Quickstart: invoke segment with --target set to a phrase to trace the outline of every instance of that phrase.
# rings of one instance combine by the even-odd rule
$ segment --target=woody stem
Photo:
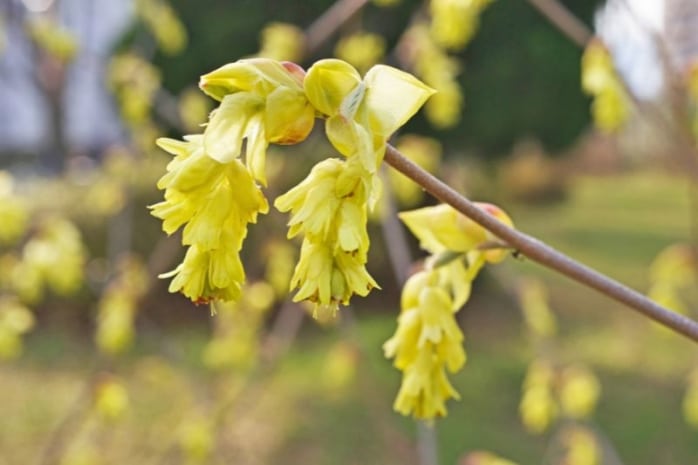
[[[512,248],[518,250],[520,254],[581,284],[609,297],[650,318],[672,330],[698,342],[698,322],[669,310],[636,291],[617,281],[577,261],[539,240],[533,237],[509,227],[478,207],[471,201],[408,159],[389,144],[385,154],[385,162],[411,179],[440,201],[448,204],[464,215],[482,226]]]

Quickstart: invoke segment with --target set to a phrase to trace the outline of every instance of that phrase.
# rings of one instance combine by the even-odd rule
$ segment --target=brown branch
[[[566,9],[561,3],[556,0],[528,0],[531,5],[536,9],[570,39],[581,47],[584,48],[593,35],[593,32],[580,20]]]
[[[528,258],[542,265],[558,272],[617,301],[622,303],[678,333],[698,342],[698,323],[684,316],[664,308],[640,293],[587,266],[582,264],[535,238],[509,227],[481,209],[450,187],[409,160],[393,147],[388,144],[384,160],[397,170],[414,181],[439,200],[450,205],[464,215],[479,224]]]
[[[305,55],[309,56],[316,52],[321,45],[326,42],[335,31],[368,3],[368,0],[338,0],[324,13],[307,28],[305,43]]]

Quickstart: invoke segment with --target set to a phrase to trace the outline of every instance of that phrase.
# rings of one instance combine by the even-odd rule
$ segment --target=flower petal
[[[410,74],[385,65],[376,65],[368,71],[364,79],[367,89],[365,99],[365,105],[367,106],[372,129],[387,138],[397,129],[404,124],[415,114],[430,96],[434,94],[435,90],[426,85]]]

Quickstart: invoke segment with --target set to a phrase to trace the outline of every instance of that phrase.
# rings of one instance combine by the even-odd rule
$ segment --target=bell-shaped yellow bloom
[[[364,297],[372,289],[378,286],[365,268],[369,246],[369,237],[366,229],[367,221],[367,194],[371,180],[375,178],[367,174],[356,157],[348,160],[327,159],[317,164],[305,180],[275,200],[275,207],[283,212],[291,211],[288,236],[293,237],[301,233],[305,235],[300,258],[291,281],[291,288],[299,288],[294,301],[309,300],[322,306],[336,308],[339,303],[348,304],[353,293]]]
[[[445,371],[456,372],[463,366],[466,360],[466,355],[462,345],[463,335],[453,315],[467,299],[469,292],[465,295],[454,292],[453,286],[446,285],[449,277],[442,269],[420,271],[408,279],[403,289],[398,327],[394,335],[383,346],[386,357],[395,359],[395,367],[403,371],[403,381],[394,406],[396,410],[405,415],[411,414],[417,418],[430,419],[446,414],[445,402],[450,398],[458,398],[458,394],[448,381]],[[456,264],[448,264],[444,268],[452,268]]]
[[[308,98],[316,109],[327,117],[326,132],[332,144],[339,152],[348,157],[358,156],[368,173],[374,173],[382,160],[386,142],[390,135],[414,115],[434,91],[410,74],[385,65],[376,65],[369,70],[363,80],[357,70],[343,60],[327,59],[316,62],[308,71],[304,84]]]
[[[221,102],[219,107],[212,113],[204,134],[204,145],[208,156],[221,163],[227,163],[241,156],[243,148],[243,141],[246,141],[245,150],[246,165],[257,181],[266,184],[265,167],[266,150],[269,143],[286,144],[295,144],[305,139],[314,125],[315,111],[304,94],[302,69],[291,63],[281,63],[267,58],[253,58],[230,63],[201,77],[200,88],[208,95]]]
[[[421,247],[433,254],[439,254],[443,252],[469,252],[488,241],[492,241],[496,239],[491,233],[478,224],[458,212],[447,204],[441,204],[436,206],[398,213],[400,218],[420,241]],[[496,206],[488,203],[475,203],[478,207],[509,226],[513,224],[508,215]],[[506,251],[494,249],[481,252],[484,259],[491,263],[496,263],[502,260],[506,255]]]
[[[234,159],[226,163],[221,163],[208,156],[204,147],[204,137],[200,136],[186,136],[184,141],[159,139],[157,145],[176,156],[168,166],[168,172],[158,181],[158,187],[165,190],[165,200],[151,207],[153,215],[163,220],[163,228],[169,235],[185,224],[181,243],[190,246],[182,263],[173,271],[161,277],[174,277],[169,288],[171,292],[180,291],[196,303],[206,303],[212,300],[234,300],[238,298],[245,276],[239,253],[247,233],[247,224],[256,222],[257,215],[268,211],[267,201],[250,173],[239,160]]]

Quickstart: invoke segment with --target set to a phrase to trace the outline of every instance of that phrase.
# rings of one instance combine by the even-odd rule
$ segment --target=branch
[[[698,343],[698,323],[684,316],[664,308],[640,293],[587,266],[582,264],[535,238],[509,227],[484,211],[450,187],[409,160],[389,144],[385,154],[385,161],[394,168],[411,179],[440,201],[448,204],[467,217],[479,224],[526,257],[546,267],[556,271],[581,284],[591,288],[631,308],[682,335]]]
[[[571,40],[581,47],[584,48],[593,35],[592,31],[580,20],[572,14],[560,3],[556,0],[528,0],[531,5],[535,8]]]
[[[324,13],[307,28],[305,46],[305,55],[310,56],[343,24],[350,19],[353,15],[367,4],[369,0],[338,0]]]

